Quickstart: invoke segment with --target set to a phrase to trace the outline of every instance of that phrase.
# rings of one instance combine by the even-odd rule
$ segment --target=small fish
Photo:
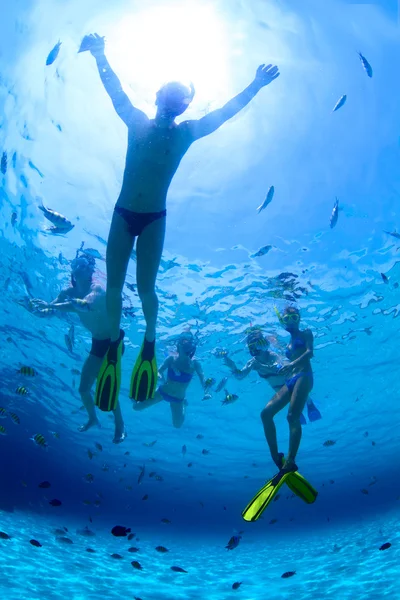
[[[219,383],[216,389],[217,394],[218,393],[223,389],[224,389],[226,382],[227,384],[228,378],[229,377],[224,377]]]
[[[258,214],[266,208],[271,202],[273,198],[274,194],[274,186],[271,186],[268,191],[266,197],[264,201],[257,209]]]
[[[188,573],[187,571],[182,568],[178,566],[172,566],[171,569],[172,571],[180,573]]]
[[[281,578],[289,578],[295,575],[296,573],[296,571],[288,571],[281,575]]]
[[[60,40],[59,40],[52,49],[48,55],[46,61],[46,66],[49,66],[54,63],[59,53],[60,47],[62,43]]]
[[[143,443],[144,446],[149,447],[153,447],[157,442],[157,440],[155,440],[151,442],[147,442]]]
[[[70,538],[63,536],[59,537],[57,537],[57,541],[65,544],[69,545],[73,544],[73,542]]]
[[[166,518],[162,518],[161,521],[162,523],[167,524],[171,524],[171,521],[170,520]]]
[[[3,419],[7,417],[7,410],[5,408],[1,407],[0,408],[0,419]]]
[[[126,527],[117,525],[112,528],[111,533],[116,537],[126,537],[131,531],[131,529]]]
[[[204,387],[205,391],[208,391],[216,382],[216,380],[214,378],[210,377],[211,378],[207,378],[204,382]]]
[[[271,245],[266,245],[258,250],[257,252],[251,255],[250,254],[250,258],[260,257],[265,255],[274,247]]]
[[[328,440],[323,443],[323,446],[328,447],[332,446],[336,444],[336,441],[332,440]]]
[[[95,532],[94,532],[87,527],[89,526],[85,526],[85,528],[80,530],[76,530],[76,533],[84,537],[93,537],[96,535]]]
[[[370,78],[372,78],[373,75],[373,71],[371,66],[367,60],[363,55],[361,52],[358,52],[359,57],[363,67],[365,71]]]
[[[1,173],[5,175],[7,171],[7,163],[8,165],[7,156],[7,152],[4,151],[2,154],[1,162],[0,163],[0,167]]]
[[[212,352],[213,355],[217,358],[223,358],[227,356],[228,356],[228,350],[224,348],[215,348]]]
[[[101,452],[103,451],[103,448],[101,444],[97,442],[96,441],[95,445],[97,449]]]
[[[378,549],[381,551],[385,550],[390,548],[392,544],[388,542],[386,543],[385,543]]]
[[[17,372],[23,375],[32,377],[37,375],[37,371],[33,368],[29,366],[22,366],[21,368],[17,370]]]
[[[221,402],[223,405],[230,404],[234,403],[239,397],[239,396],[235,394],[230,394],[225,388],[225,399],[222,401]]]
[[[39,433],[37,434],[36,434],[31,438],[30,439],[37,445],[41,447],[47,447],[48,445],[43,435]]]
[[[111,558],[119,560],[123,559],[123,555],[122,557],[121,555],[117,553],[110,554]]]
[[[155,478],[155,480],[160,481],[164,481],[164,478],[162,476],[158,475],[156,475]]]
[[[24,387],[22,386],[20,386],[16,388],[16,393],[20,395],[26,395],[28,394],[28,390]]]
[[[384,233],[385,233],[391,236],[397,238],[395,239],[400,239],[400,233],[395,232],[397,231],[391,232],[384,230],[383,229]]]
[[[74,348],[75,340],[75,329],[73,323],[70,327],[68,334],[71,341],[72,348],[73,346]]]
[[[204,436],[201,434],[197,434],[196,439],[200,439],[198,440],[204,439]]]
[[[88,457],[91,461],[95,455],[96,457],[95,453],[93,453],[89,448],[87,451],[87,452]]]
[[[189,463],[188,464],[187,466],[189,467],[189,468],[193,466],[193,463],[191,462]]]
[[[2,425],[0,425],[0,435],[7,435],[7,432],[4,426]]]
[[[70,231],[74,227],[70,221],[66,217],[50,208],[46,208],[42,203],[38,208],[44,213],[45,218],[51,222],[57,229]]]
[[[94,478],[93,474],[90,473],[86,475],[83,479],[88,483],[92,483],[94,482]]]
[[[53,506],[54,507],[58,507],[62,505],[62,502],[61,501],[57,499],[52,499],[54,500],[49,501],[49,504]]]
[[[11,216],[11,225],[14,227],[16,224],[18,216],[16,212],[13,212]]]
[[[53,530],[53,533],[57,536],[64,536],[66,531],[69,531],[66,528],[64,529],[57,528]]]
[[[127,538],[129,542],[130,540],[131,542],[132,538],[133,540],[136,534],[134,533],[130,533]]]
[[[145,473],[145,466],[144,464],[141,468],[137,481],[138,485],[140,485],[144,477]]]
[[[330,218],[330,228],[333,229],[336,225],[338,221],[339,209],[339,201],[337,197],[335,200],[335,201]]]
[[[345,103],[347,99],[347,95],[342,95],[344,96],[341,96],[335,105],[332,111],[333,112],[334,112],[340,109]]]
[[[47,489],[51,487],[51,483],[48,481],[42,481],[42,482],[38,484],[38,487],[43,489]]]
[[[132,561],[131,563],[132,567],[138,570],[143,570],[143,568],[139,562],[137,561]]]
[[[232,589],[237,590],[241,586],[243,582],[236,582],[232,584]]]
[[[166,553],[170,551],[166,548],[167,547],[162,546],[158,546],[154,549],[158,552],[161,553]]]
[[[53,431],[50,432],[50,433],[55,439],[59,439],[60,437],[58,433]]]
[[[187,449],[186,445],[183,445],[182,448],[182,454],[184,457],[185,453],[186,455]],[[1,409],[0,411],[0,417],[1,415]],[[3,410],[6,412],[4,408]]]
[[[278,522],[279,521],[275,518],[273,519],[271,519],[269,523],[271,525],[272,525]]]
[[[30,542],[30,544],[36,547],[42,547],[42,544],[36,540],[35,539],[31,539]]]
[[[239,544],[242,538],[243,537],[239,535],[236,535],[232,536],[225,547],[228,550],[232,550],[238,547]]]
[[[128,552],[133,553],[141,552],[140,551],[140,549],[136,547],[130,547],[129,549],[128,547]]]
[[[0,531],[0,539],[6,540],[10,540],[11,538],[7,533]]]
[[[142,498],[142,501],[144,501],[148,500],[149,497],[147,493],[146,496],[145,494]]]
[[[210,400],[212,397],[213,396],[209,393],[208,393],[204,394],[204,395],[202,399],[202,401]]]
[[[367,495],[369,494],[368,490],[364,489],[359,490],[364,494]]]
[[[202,452],[203,455],[207,455],[211,452],[209,450],[205,449],[203,449]]]
[[[73,351],[73,346],[72,346],[70,338],[68,334],[65,334],[64,337],[65,343],[68,350],[71,354]]]
[[[383,281],[385,284],[389,284],[389,278],[383,273],[381,273],[381,277]]]
[[[94,553],[97,551],[91,548],[86,548],[86,551],[89,553]]]

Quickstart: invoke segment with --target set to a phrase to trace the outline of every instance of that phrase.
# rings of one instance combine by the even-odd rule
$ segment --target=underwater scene
[[[34,599],[241,600],[370,599],[399,598],[400,535],[398,525],[400,493],[399,464],[398,349],[400,302],[400,170],[399,3],[395,0],[366,3],[347,0],[115,0],[21,0],[3,5],[0,27],[1,328],[0,451],[0,589],[8,600]]]

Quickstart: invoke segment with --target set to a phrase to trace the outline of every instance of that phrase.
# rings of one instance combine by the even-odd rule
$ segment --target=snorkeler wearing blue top
[[[92,256],[78,256],[71,262],[71,286],[61,291],[57,298],[50,303],[37,299],[32,300],[31,304],[37,312],[44,315],[55,314],[55,312],[68,313],[75,312],[78,316],[82,324],[92,334],[92,344],[89,354],[84,363],[82,370],[79,388],[80,395],[89,417],[87,423],[79,427],[78,431],[86,431],[94,426],[101,427],[97,418],[91,390],[99,372],[101,365],[110,345],[110,329],[108,323],[104,288],[93,281],[93,277],[95,269],[95,261]],[[113,409],[115,424],[115,432],[113,442],[119,444],[125,439],[126,435],[119,402]]]
[[[185,405],[187,404],[185,398],[186,392],[195,372],[198,376],[202,387],[204,387],[204,376],[201,364],[199,360],[195,358],[196,344],[195,337],[189,332],[184,332],[179,338],[177,342],[177,356],[169,356],[158,370],[161,378],[166,370],[167,375],[163,382],[157,390],[153,399],[149,399],[141,402],[134,402],[134,410],[140,411],[156,404],[163,400],[167,401],[170,405],[173,426],[179,428],[183,425],[185,414]]]
[[[249,332],[246,339],[249,352],[252,357],[242,369],[238,369],[235,362],[229,357],[224,357],[224,364],[229,367],[233,375],[236,379],[241,380],[248,376],[251,372],[255,371],[261,378],[266,380],[275,392],[279,392],[285,383],[285,378],[282,372],[282,359],[275,353],[270,350],[270,342],[259,327],[254,327]],[[307,397],[307,409],[308,417],[311,422],[321,419],[321,414],[311,398]],[[301,424],[306,424],[306,420],[302,413],[300,417]]]
[[[100,404],[102,396],[118,398],[121,377],[120,326],[122,303],[122,291],[134,242],[137,236],[137,288],[146,322],[146,329],[143,344],[131,376],[130,397],[140,402],[154,397],[158,373],[155,355],[155,345],[158,299],[155,290],[155,283],[163,248],[166,222],[166,199],[170,183],[183,157],[193,142],[215,131],[245,107],[261,89],[279,77],[278,67],[270,65],[262,65],[258,68],[254,79],[247,88],[220,109],[210,112],[199,120],[189,120],[176,124],[174,119],[185,112],[193,99],[195,91],[192,83],[190,88],[178,82],[168,82],[156,94],[157,113],[154,119],[149,119],[146,114],[133,106],[104,55],[104,38],[94,34],[86,36],[82,41],[80,52],[89,50],[95,58],[101,80],[119,116],[128,127],[128,146],[122,188],[114,210],[108,239],[107,254],[107,308],[111,331],[111,344],[99,374],[96,394]]]
[[[286,351],[286,357],[291,361],[280,369],[280,374],[285,377],[285,383],[263,410],[261,414],[265,434],[272,458],[276,465],[285,472],[296,471],[297,467],[295,460],[301,440],[302,430],[300,419],[309,394],[313,386],[313,374],[310,360],[313,356],[313,336],[311,330],[307,329],[303,331],[299,330],[300,314],[297,308],[287,306],[282,315],[277,311],[279,321],[290,334],[291,339]],[[283,463],[283,455],[278,452],[276,430],[273,418],[283,408],[289,403],[288,419],[290,433],[289,442],[289,450],[285,461]]]

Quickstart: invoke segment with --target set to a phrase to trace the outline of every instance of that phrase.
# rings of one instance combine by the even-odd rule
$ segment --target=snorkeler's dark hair
[[[284,314],[298,314],[300,317],[300,310],[296,307],[291,305],[287,305],[284,310],[283,313]]]
[[[89,255],[83,255],[79,256],[77,251],[77,256],[71,263],[71,283],[72,287],[76,287],[76,280],[73,274],[74,270],[78,267],[79,263],[85,262],[87,269],[90,273],[90,277],[92,278],[95,270],[96,265],[95,258]]]

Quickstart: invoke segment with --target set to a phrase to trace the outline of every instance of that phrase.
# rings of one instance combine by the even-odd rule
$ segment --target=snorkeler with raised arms
[[[135,402],[133,407],[135,411],[140,411],[156,404],[163,400],[170,404],[172,422],[174,427],[179,428],[183,425],[185,416],[185,407],[187,403],[185,397],[187,389],[195,373],[196,373],[204,389],[204,375],[200,361],[195,357],[196,345],[196,339],[191,332],[185,332],[179,336],[177,343],[177,356],[169,355],[159,370],[159,374],[164,380],[157,390],[153,399],[149,399],[141,402]],[[163,377],[166,371],[166,378]]]
[[[71,286],[62,290],[56,299],[49,303],[43,300],[35,299],[31,301],[32,307],[39,313],[46,315],[60,313],[76,313],[82,324],[92,334],[92,343],[90,352],[84,363],[81,374],[79,389],[80,396],[88,414],[88,420],[86,424],[79,427],[79,431],[85,431],[94,426],[101,427],[96,415],[91,389],[99,372],[101,365],[110,345],[110,332],[106,307],[106,299],[104,287],[93,281],[95,266],[95,259],[90,256],[82,256],[78,256],[71,262]],[[114,406],[101,406],[101,410],[113,410],[115,422],[115,430],[113,442],[117,444],[122,442],[126,436],[124,424],[119,403]]]
[[[308,397],[313,385],[313,375],[311,365],[311,359],[313,355],[313,336],[311,330],[307,329],[301,331],[299,327],[300,319],[300,313],[295,307],[287,307],[282,315],[276,310],[280,322],[291,335],[291,339],[286,351],[286,357],[291,361],[279,370],[280,375],[285,377],[285,382],[281,388],[268,403],[261,413],[265,436],[269,447],[272,459],[279,469],[278,473],[260,489],[241,514],[246,521],[253,521],[257,520],[276,495],[281,486],[286,483],[292,490],[296,494],[308,503],[314,502],[317,496],[317,491],[299,474],[295,460],[300,444],[302,432],[301,416]],[[273,418],[289,403],[289,409],[287,417],[289,425],[289,450],[285,461],[284,454],[278,452],[276,429]]]
[[[133,369],[130,388],[130,397],[137,401],[144,401],[154,397],[158,374],[155,353],[155,344],[158,300],[155,290],[155,283],[163,249],[166,221],[166,199],[170,183],[183,157],[193,142],[215,131],[245,107],[261,89],[279,77],[278,67],[270,65],[262,65],[257,69],[255,77],[248,87],[222,107],[197,120],[189,120],[176,124],[174,119],[185,112],[193,99],[195,92],[193,84],[189,87],[178,82],[168,82],[156,94],[157,113],[154,119],[149,119],[145,113],[134,107],[124,91],[118,78],[111,68],[104,54],[105,43],[103,38],[96,34],[84,36],[79,52],[88,50],[95,57],[100,77],[117,113],[128,127],[128,146],[122,188],[114,210],[109,234],[106,259],[107,269],[107,286],[106,295],[111,335],[111,344],[99,373],[96,394],[98,404],[107,403],[110,396],[114,403],[118,397],[121,378],[121,346],[120,325],[122,305],[122,291],[133,246],[137,237],[137,290],[141,301],[146,324],[145,336],[139,356]]]

